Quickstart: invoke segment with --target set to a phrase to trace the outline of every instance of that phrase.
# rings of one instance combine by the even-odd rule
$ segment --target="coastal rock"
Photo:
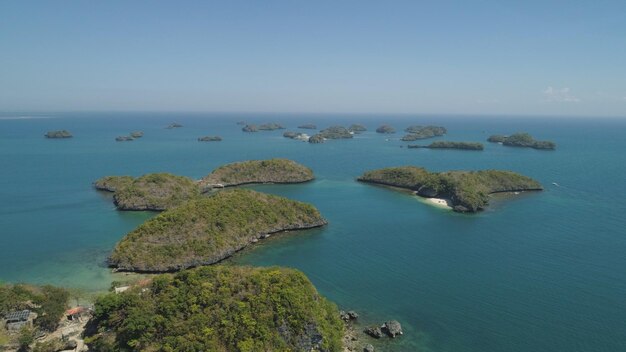
[[[376,129],[377,134],[378,133],[385,134],[392,134],[396,132],[394,128],[392,126],[388,125],[384,124],[386,125],[382,125]]]
[[[388,335],[393,338],[395,338],[395,337],[403,334],[402,330],[401,325],[398,321],[394,320],[392,320],[384,323],[382,330]]]
[[[217,263],[231,256],[265,234],[271,234],[291,230],[299,230],[325,226],[327,222],[315,207],[309,204],[246,189],[222,190],[209,197],[199,197],[185,202],[147,221],[125,236],[115,247],[109,259],[109,265],[123,271],[154,272],[176,271],[192,267]]]
[[[133,141],[134,139],[133,137],[129,136],[119,136],[114,139],[119,142],[128,141]]]
[[[255,160],[233,163],[222,166],[214,170],[200,181],[201,187],[211,187],[211,185],[219,184],[225,187],[247,184],[261,183],[299,183],[311,181],[314,177],[312,170],[292,160],[275,158],[267,160]]]
[[[54,131],[48,131],[44,136],[47,138],[54,139],[58,139],[69,138],[73,137],[71,133],[69,131],[65,130],[56,130]]]
[[[366,344],[363,349],[363,352],[373,352],[375,351],[374,346],[370,344]]]
[[[348,322],[352,320],[356,320],[359,316],[356,312],[352,310],[347,312],[343,311],[340,311],[340,316],[343,321]]]
[[[383,335],[383,333],[380,327],[376,326],[371,326],[373,327],[369,327],[364,330],[364,333],[374,338],[378,339],[382,337]]]
[[[418,189],[417,194],[420,196],[430,198],[436,197],[438,193],[435,189],[429,186],[423,185],[425,186],[422,186]]]
[[[198,141],[203,142],[217,142],[222,141],[222,138],[219,136],[206,136],[198,138]]]

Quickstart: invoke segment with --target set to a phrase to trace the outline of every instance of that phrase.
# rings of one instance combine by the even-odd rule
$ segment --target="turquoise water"
[[[403,323],[405,337],[380,345],[382,351],[626,351],[626,204],[625,120],[582,119],[372,116],[167,114],[49,114],[48,118],[14,119],[7,113],[0,120],[0,280],[58,284],[94,290],[108,288],[112,276],[102,263],[117,240],[153,214],[116,212],[109,196],[92,190],[91,182],[104,175],[136,174],[163,171],[199,178],[221,164],[238,160],[287,157],[313,167],[318,180],[308,184],[283,186],[259,186],[254,189],[314,203],[331,223],[326,228],[278,236],[234,258],[233,262],[257,265],[284,265],[304,270],[320,291],[342,307],[359,311],[366,322],[377,323],[393,317]],[[497,202],[480,215],[462,215],[429,206],[409,195],[355,182],[354,178],[369,169],[411,164],[435,170],[496,168],[517,171],[540,180],[547,190]],[[387,137],[370,131],[351,140],[312,145],[283,138],[281,131],[244,134],[236,124],[240,120],[283,123],[290,128],[309,121],[323,126],[361,122],[372,130],[385,121],[400,130],[411,124],[438,124],[448,127],[447,140],[484,141],[489,134],[527,131],[541,139],[550,139],[558,143],[558,151],[549,152],[487,144],[484,152],[400,148],[402,133]],[[68,140],[48,140],[42,137],[46,130],[66,128],[76,136]],[[146,136],[133,142],[116,143],[114,137],[142,129]],[[221,135],[225,141],[218,143],[198,143],[195,138],[205,135]],[[163,128],[174,120],[186,127],[169,131]]]

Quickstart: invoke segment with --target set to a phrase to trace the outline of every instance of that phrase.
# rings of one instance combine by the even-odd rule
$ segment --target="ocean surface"
[[[318,178],[308,184],[256,186],[252,188],[315,204],[329,221],[327,228],[280,235],[235,256],[230,262],[254,265],[283,265],[305,271],[319,291],[345,309],[357,310],[365,324],[378,324],[388,319],[398,319],[406,332],[400,339],[380,341],[377,346],[380,351],[530,352],[543,351],[626,351],[626,119],[433,116],[130,113],[55,113],[47,114],[0,114],[0,280],[7,282],[51,283],[91,291],[106,290],[114,278],[104,261],[115,243],[125,234],[155,214],[147,212],[116,212],[110,195],[95,191],[91,182],[105,175],[140,175],[152,172],[170,172],[198,179],[220,165],[235,161],[281,157],[293,159],[312,168]],[[355,182],[355,178],[368,169],[414,164],[436,171],[456,169],[509,169],[538,179],[546,191],[497,200],[482,214],[462,215],[429,205],[409,194]],[[486,142],[483,152],[401,148],[402,129],[413,124],[434,124],[446,126],[449,134],[434,140],[483,141],[491,134],[508,134],[521,130],[558,143],[557,151],[512,148]],[[235,122],[241,120],[255,123],[280,122],[293,131],[299,124],[311,122],[321,127],[363,122],[370,130],[350,140],[340,140],[314,145],[283,138],[282,131],[243,133]],[[69,129],[75,138],[51,141],[42,135],[52,129]],[[114,137],[136,130],[145,131],[145,137],[131,142],[115,142]],[[399,130],[395,135],[378,135],[373,129],[385,122]],[[221,135],[224,140],[218,143],[199,143],[196,138],[206,135]],[[185,125],[182,129],[164,129],[172,121]]]

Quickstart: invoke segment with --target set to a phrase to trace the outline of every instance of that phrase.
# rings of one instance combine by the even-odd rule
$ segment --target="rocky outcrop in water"
[[[49,131],[44,135],[46,138],[55,139],[60,139],[69,138],[73,137],[71,133],[69,131],[65,130],[56,130],[54,131]]]
[[[129,141],[133,141],[134,139],[133,137],[129,136],[119,136],[114,139],[119,142]]]
[[[376,131],[377,133],[386,134],[392,134],[396,132],[394,128],[392,126],[388,125],[385,124],[377,128]]]
[[[206,136],[198,138],[198,141],[203,142],[217,142],[222,141],[222,138],[219,136]]]
[[[246,125],[242,128],[243,133],[244,132],[258,132],[259,130],[259,129],[256,125],[250,124]]]

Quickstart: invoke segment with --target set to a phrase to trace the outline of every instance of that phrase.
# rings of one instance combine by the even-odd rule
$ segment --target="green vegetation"
[[[222,141],[222,138],[219,136],[206,136],[198,138],[198,141],[205,142]]]
[[[324,143],[325,142],[325,138],[320,134],[319,133],[314,135],[309,138],[308,142],[314,144]]]
[[[102,191],[115,192],[116,190],[129,185],[133,182],[134,178],[130,176],[108,176],[101,178],[94,182],[94,187],[97,189]]]
[[[395,128],[389,125],[383,125],[379,127],[376,130],[377,133],[389,134],[396,133]]]
[[[44,136],[47,138],[70,138],[73,136],[72,135],[69,131],[65,130],[56,130],[54,131],[48,131]]]
[[[226,187],[245,184],[262,183],[300,183],[310,181],[314,179],[312,170],[294,161],[286,159],[275,158],[267,160],[255,160],[233,163],[222,166],[214,170],[208,175],[201,180],[201,185],[206,186],[220,184]]]
[[[86,341],[92,350],[103,351],[233,351],[244,352],[267,351],[320,351],[331,352],[340,351],[344,327],[336,307],[319,294],[304,274],[296,270],[276,267],[264,268],[213,266],[184,271],[174,275],[160,275],[155,278],[147,290],[132,289],[122,294],[107,294],[96,301],[93,328],[87,334]]]
[[[510,136],[498,135],[494,135],[490,136],[487,140],[493,143],[501,143],[506,146],[522,147],[526,147],[543,150],[554,150],[556,147],[556,143],[549,141],[538,141],[533,138],[530,134],[526,133],[516,133]]]
[[[286,128],[281,125],[276,123],[266,123],[268,124],[263,124],[258,127],[259,130],[271,131],[273,130],[284,129]]]
[[[484,148],[483,143],[471,142],[463,142],[441,141],[436,141],[427,146],[413,145],[408,145],[408,148],[419,148],[442,149],[451,149],[472,150],[483,150]]]
[[[298,128],[303,129],[317,129],[317,126],[314,124],[306,124],[298,126]]]
[[[149,220],[125,236],[116,246],[110,258],[110,264],[120,269],[130,271],[157,272],[171,271],[219,262],[268,234],[287,230],[306,229],[327,224],[316,208],[308,204],[249,190],[236,189],[221,191],[210,197],[194,199],[167,211]]]
[[[166,173],[155,173],[145,175],[135,179],[131,182],[117,188],[114,194],[114,202],[118,209],[123,210],[152,210],[159,211],[171,208],[179,205],[186,201],[200,195],[200,189],[197,183],[186,177],[173,175]]]
[[[352,124],[348,129],[349,131],[354,133],[357,134],[367,131],[367,129],[364,125],[360,124]]]
[[[328,139],[346,139],[353,138],[353,136],[350,132],[349,130],[344,127],[340,126],[332,126],[327,128],[320,131],[319,133],[323,138]]]
[[[447,133],[446,128],[438,126],[410,126],[404,130],[409,134],[403,136],[401,140],[406,141],[413,141],[417,140],[430,138],[443,135]]]
[[[503,192],[542,190],[542,186],[536,181],[528,177],[509,171],[490,170],[474,171],[453,171],[437,173],[430,172],[420,167],[407,166],[403,167],[387,168],[367,172],[358,179],[359,181],[399,187],[416,191],[419,196],[446,198],[452,202],[454,210],[460,212],[475,212],[481,210],[489,204],[489,194]]]
[[[19,284],[15,285],[5,284],[0,284],[0,316],[3,316],[9,312],[28,309],[38,314],[34,322],[36,327],[44,331],[50,332],[56,330],[60,319],[67,308],[67,303],[70,296],[68,291],[64,289],[48,285],[39,287]]]

